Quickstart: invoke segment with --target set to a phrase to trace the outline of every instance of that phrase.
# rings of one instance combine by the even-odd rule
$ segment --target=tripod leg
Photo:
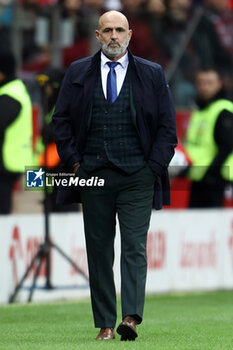
[[[33,267],[33,266],[38,258],[39,258],[39,251],[34,257],[31,262],[31,263],[24,274],[17,286],[16,286],[14,291],[9,300],[9,303],[13,303],[17,294],[19,290],[22,286],[29,273]]]
[[[47,289],[51,289],[53,288],[51,282],[51,273],[50,258],[50,249],[45,259],[46,259],[46,287]]]
[[[54,248],[69,262],[89,283],[89,279],[87,275],[86,275],[84,271],[82,271],[79,267],[73,260],[69,258],[69,256],[64,253],[57,245],[51,242],[50,241],[50,245]]]
[[[31,302],[33,293],[35,288],[37,279],[39,274],[42,263],[42,257],[39,256],[39,262],[36,269],[35,275],[34,275],[32,287],[31,287],[28,299],[28,302]]]

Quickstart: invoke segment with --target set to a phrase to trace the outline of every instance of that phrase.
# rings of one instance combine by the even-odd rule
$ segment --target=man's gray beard
[[[102,41],[102,39],[100,39],[100,42],[103,53],[108,57],[114,58],[119,56],[126,51],[127,48],[129,44],[130,38],[127,38],[123,44],[118,47],[114,48],[112,48]],[[118,42],[115,43],[119,44]],[[113,41],[112,42],[113,44]]]

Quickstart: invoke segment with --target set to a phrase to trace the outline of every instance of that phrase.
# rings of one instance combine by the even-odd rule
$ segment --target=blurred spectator
[[[231,57],[233,63],[233,12],[231,9],[229,0],[203,0],[206,8],[206,14],[213,24],[219,39],[224,48],[226,49]],[[227,70],[224,76],[224,84],[229,91],[230,97],[233,100],[233,67],[231,67],[231,70]]]
[[[1,47],[2,47],[9,50],[11,45],[10,44],[10,40],[12,21],[12,1],[10,0],[0,0],[0,32],[1,44],[0,42]]]
[[[82,12],[85,19],[86,27],[88,31],[89,43],[89,54],[91,55],[95,53],[99,48],[99,45],[96,40],[94,35],[93,34],[95,31],[98,25],[98,20],[101,14],[104,12],[105,0],[83,0],[83,3]]]
[[[190,208],[222,207],[224,198],[224,190],[227,181],[233,182],[233,103],[226,99],[222,81],[220,76],[216,70],[210,69],[199,71],[197,75],[196,82],[198,95],[197,100],[197,108],[191,116],[186,138],[185,148],[192,162],[192,165],[189,172],[189,178],[193,181],[191,189],[190,204]]]
[[[34,70],[29,66],[35,61],[39,62],[37,69],[43,69],[48,63],[50,58],[48,54],[48,47],[40,47],[37,43],[35,39],[36,31],[36,22],[40,12],[40,8],[38,5],[37,0],[24,0],[21,5],[17,9],[17,18],[14,19],[18,22],[20,38],[22,45],[22,60],[23,64],[27,70]]]
[[[22,81],[15,78],[15,59],[12,53],[8,52],[0,52],[0,109],[1,113],[0,122],[0,148],[1,152],[0,157],[0,214],[9,214],[11,211],[11,203],[13,188],[15,182],[25,170],[25,166],[32,166],[32,110],[31,101],[25,86]]]
[[[146,22],[147,23],[153,39],[154,40],[154,44],[152,44],[156,47],[156,51],[154,51],[153,56],[151,59],[162,65],[164,67],[166,67],[168,63],[168,59],[164,53],[163,50],[163,46],[161,45],[163,34],[163,23],[166,12],[166,8],[165,1],[163,0],[146,0],[145,9],[145,13],[144,18]]]
[[[146,0],[121,0],[122,6],[122,12],[125,14],[129,21],[130,28],[132,29],[134,34],[130,42],[129,47],[135,55],[163,64],[165,63],[165,58],[160,49],[157,42],[157,37],[161,34],[158,30],[159,26],[159,18],[157,22],[157,13],[154,7],[158,8],[157,4],[152,4],[152,1],[147,4]]]
[[[56,67],[69,66],[72,61],[85,56],[89,54],[89,36],[87,19],[82,11],[82,0],[59,0],[59,6],[50,6],[38,7],[37,15],[31,32],[32,42],[30,46],[35,48],[31,52],[30,57],[26,60],[24,59],[24,63],[23,70],[37,72],[49,68],[51,65]]]
[[[63,50],[63,63],[65,67],[69,67],[70,63],[77,59],[84,57],[88,55],[90,51],[89,35],[87,19],[84,15],[82,8],[82,0],[62,0],[62,26],[61,35],[63,38],[63,44],[62,42]]]
[[[166,10],[165,0],[148,0],[146,3],[147,11],[148,11],[152,13],[157,17],[160,17],[164,15]]]
[[[228,50],[233,60],[233,12],[230,6],[229,0],[204,0],[206,10],[206,14],[211,21],[214,25],[219,38],[224,47]]]
[[[191,0],[167,0],[167,11],[163,21],[162,33],[159,47],[163,47],[163,51],[169,61],[172,61],[177,54],[177,51],[182,50],[182,44],[188,31],[192,33],[191,37],[184,49],[184,51],[181,55],[181,59],[171,81],[171,85],[176,105],[180,107],[188,107],[192,106],[195,93],[194,82],[195,73],[200,67],[217,66],[219,70],[229,69],[232,63],[231,58],[228,53],[221,44],[211,21],[204,15],[196,10],[192,10],[192,4]]]

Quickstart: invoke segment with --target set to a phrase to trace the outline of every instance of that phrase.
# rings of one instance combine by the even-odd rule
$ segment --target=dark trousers
[[[113,272],[114,252],[114,245],[116,218],[116,213],[118,215],[121,237],[121,285],[122,317],[129,315],[134,315],[139,323],[142,321],[145,295],[145,287],[147,267],[146,244],[153,199],[155,175],[149,167],[145,167],[132,175],[128,175],[116,169],[104,168],[87,175],[81,166],[76,174],[80,178],[87,178],[91,176],[98,176],[99,179],[104,179],[105,183],[103,187],[81,187],[81,195],[83,206],[83,212],[90,281],[91,297],[95,326],[100,328],[115,327],[116,319],[116,295]]]
[[[219,181],[218,185],[211,185],[204,183],[206,182],[199,181],[201,182],[193,182],[191,187],[190,196],[189,208],[219,208],[223,207],[224,203],[224,196],[225,182],[221,181],[222,182]]]
[[[19,173],[12,173],[8,172],[10,173],[4,173],[0,174],[0,214],[9,214],[11,213],[12,205],[12,199],[13,189],[15,182],[19,179],[20,175]]]

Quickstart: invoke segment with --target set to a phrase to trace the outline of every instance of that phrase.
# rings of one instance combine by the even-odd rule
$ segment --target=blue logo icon
[[[44,187],[44,176],[45,172],[44,172],[41,167],[39,170],[27,170],[26,173],[26,187],[29,188],[39,188]]]

